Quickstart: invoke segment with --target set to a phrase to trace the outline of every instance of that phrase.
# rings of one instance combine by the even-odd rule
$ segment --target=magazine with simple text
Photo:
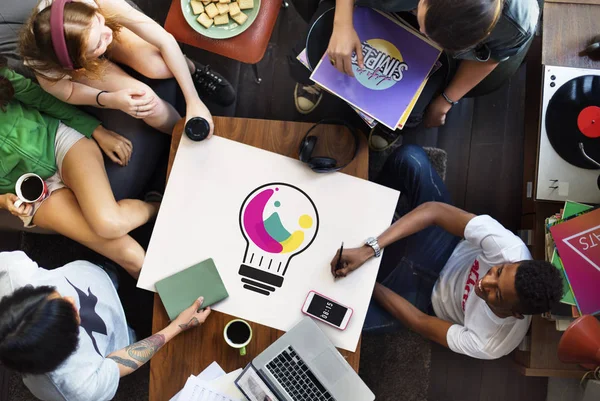
[[[311,75],[313,81],[344,100],[354,107],[392,129],[401,124],[402,118],[440,56],[442,50],[434,44],[385,14],[369,8],[356,7],[353,16],[354,27],[363,45],[362,51],[364,62],[364,68],[360,69],[355,53],[352,58],[352,66],[355,77],[351,77],[340,72],[330,63],[327,54],[323,57]]]

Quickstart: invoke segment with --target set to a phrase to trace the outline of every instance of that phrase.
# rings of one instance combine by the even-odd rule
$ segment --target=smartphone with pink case
[[[353,309],[341,304],[334,300],[314,291],[309,292],[302,308],[302,312],[307,315],[341,330],[345,330],[353,313]]]

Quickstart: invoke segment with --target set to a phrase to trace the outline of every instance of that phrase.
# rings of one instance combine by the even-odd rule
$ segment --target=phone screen
[[[346,313],[348,309],[332,301],[322,297],[315,293],[307,310],[308,313],[326,321],[336,326],[340,327]]]

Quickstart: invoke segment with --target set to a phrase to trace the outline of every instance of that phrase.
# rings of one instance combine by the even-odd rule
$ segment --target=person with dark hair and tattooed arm
[[[211,312],[210,308],[202,309],[202,296],[166,327],[149,337],[136,342],[132,330],[128,327],[122,305],[109,275],[101,267],[85,261],[77,261],[53,270],[40,268],[22,252],[0,252],[0,292],[3,296],[0,300],[0,363],[22,375],[24,383],[36,398],[48,401],[61,400],[94,401],[111,400],[117,391],[120,378],[133,372],[150,360],[164,344],[183,331],[201,325]]]
[[[336,269],[339,251],[332,260],[331,269],[334,277],[341,278],[362,266],[368,259],[380,256],[384,249],[373,297],[365,322],[364,331],[389,331],[403,325],[431,340],[459,353],[482,359],[497,359],[513,351],[526,335],[532,315],[547,312],[561,299],[563,292],[563,279],[558,270],[548,262],[532,260],[529,250],[522,240],[488,215],[475,215],[450,205],[449,193],[422,148],[414,145],[402,145],[390,156],[384,167],[378,182],[400,191],[401,195],[396,211],[397,221],[376,238],[369,238],[363,247],[343,250],[340,269]]]

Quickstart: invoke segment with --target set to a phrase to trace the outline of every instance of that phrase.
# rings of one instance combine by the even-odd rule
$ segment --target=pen
[[[342,256],[343,251],[344,243],[342,242],[340,250],[338,259],[336,265],[336,271],[342,268],[341,264]]]

